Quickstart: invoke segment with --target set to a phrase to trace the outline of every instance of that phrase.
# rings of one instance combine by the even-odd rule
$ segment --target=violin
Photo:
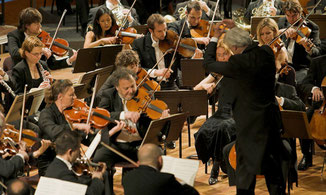
[[[104,165],[99,163],[89,162],[86,161],[88,160],[81,158],[83,159],[78,158],[72,165],[72,170],[77,176],[88,175],[92,175],[92,172],[97,171],[102,171],[104,167]]]
[[[163,101],[157,99],[153,99],[144,89],[140,88],[139,88],[136,94],[132,99],[127,101],[126,105],[129,111],[139,112],[142,113],[146,113],[148,117],[155,120],[161,118],[162,114],[162,112],[168,108],[167,104]]]
[[[190,38],[182,38],[180,42],[178,49],[177,47],[177,52],[184,57],[189,58],[193,56],[197,48],[197,44],[196,41]],[[179,37],[179,35],[175,32],[171,30],[168,30],[166,34],[166,36],[164,40],[160,40],[159,42],[159,46],[160,50],[164,53],[169,50],[171,49],[175,49],[176,48]]]
[[[149,80],[147,76],[148,74],[146,70],[142,68],[139,68],[137,74],[137,78],[136,83],[138,88],[139,87],[143,88],[147,91],[152,91],[157,88],[158,91],[160,91],[161,87],[156,81],[150,79]]]
[[[57,38],[54,41],[53,40],[53,39],[46,31],[42,30],[42,31],[37,37],[41,40],[43,44],[51,50],[52,50],[53,53],[58,56],[63,56],[67,54],[67,52],[72,50],[73,49],[69,47],[69,43],[65,39]],[[53,44],[51,48],[49,48],[51,44],[52,40]]]
[[[309,44],[309,49],[310,49],[315,46],[309,38],[308,40],[308,36],[309,37],[311,33],[311,29],[305,25],[303,24],[302,23],[301,27],[299,27],[296,31],[296,35],[292,38],[297,42],[295,43],[302,44],[301,41],[302,39],[307,38]]]
[[[275,56],[276,59],[277,57],[277,56],[280,51],[284,45],[284,42],[280,39],[282,38],[278,38],[274,40],[269,44],[269,45],[273,51],[273,52]]]
[[[89,108],[86,103],[80,100],[76,99],[75,99],[71,109],[64,110],[63,112],[65,116],[69,123],[77,122],[79,123],[86,122],[88,118]],[[106,109],[100,108],[96,107],[98,108],[93,108],[91,112],[90,122],[91,126],[98,129],[102,129],[106,127],[109,123],[116,123],[114,119],[110,118],[110,113]],[[127,130],[133,133],[137,130],[127,127],[126,127]]]
[[[24,141],[26,143],[27,147],[32,147],[36,142],[41,141],[40,137],[39,139],[37,134],[32,130],[27,129],[23,129],[22,134],[22,141]],[[18,143],[19,141],[19,130],[15,129],[13,125],[7,124],[6,124],[3,130],[3,132],[1,136],[1,140],[5,139],[7,136],[7,138],[11,138],[15,143]]]
[[[214,33],[214,28],[209,34],[209,21],[204,20],[200,20],[197,26],[191,29],[190,28],[190,33],[192,37],[196,38],[205,37],[213,37]]]

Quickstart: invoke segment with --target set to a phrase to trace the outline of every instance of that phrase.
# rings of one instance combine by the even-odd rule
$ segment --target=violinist
[[[165,54],[164,59],[159,62],[157,67],[152,71],[151,70],[153,67],[164,54],[159,47],[159,42],[165,39],[166,34],[167,30],[167,26],[162,15],[158,14],[153,14],[147,19],[147,24],[149,29],[149,33],[143,37],[138,39],[134,40],[132,47],[138,54],[140,61],[141,66],[148,72],[152,72],[149,76],[157,81],[161,80],[164,74],[163,82],[161,84],[161,89],[168,90],[174,90],[178,88],[176,84],[177,72],[177,67],[179,66],[180,60],[176,59],[172,67],[172,70],[169,70],[168,68],[172,59],[172,54]]]
[[[21,11],[19,15],[19,24],[18,29],[8,33],[8,46],[10,55],[15,65],[21,61],[22,59],[23,52],[21,48],[24,41],[27,37],[33,36],[37,37],[42,31],[41,29],[42,15],[37,9],[29,7]],[[55,56],[52,53],[48,48],[43,48],[42,53],[44,54],[43,61],[47,61],[49,68],[53,70],[63,68],[70,66],[75,61],[77,56],[77,52],[73,50],[73,55],[69,58],[64,59],[60,60],[56,60]]]
[[[45,176],[48,177],[81,184],[84,184],[88,186],[86,194],[96,194],[100,195],[104,193],[105,185],[110,185],[106,182],[108,181],[105,167],[100,171],[93,171],[91,177],[87,176],[89,175],[77,177],[77,175],[73,173],[72,166],[73,164],[80,155],[80,137],[78,133],[74,131],[63,131],[57,138],[55,142],[56,146],[56,151],[57,155],[51,163],[46,171]]]
[[[13,69],[11,79],[14,84],[14,89],[16,94],[24,93],[24,87],[27,83],[27,89],[30,90],[34,88],[45,88],[49,87],[51,83],[52,77],[49,72],[49,70],[46,62],[40,60],[43,54],[44,44],[37,38],[32,36],[26,39],[23,43],[21,48],[23,60],[16,65]]]
[[[97,9],[97,11],[92,25],[93,27],[92,31],[88,31],[85,37],[84,48],[92,48],[97,46],[101,46],[109,44],[113,44],[117,42],[117,37],[113,35],[115,35],[115,30],[117,30],[116,26],[116,22],[114,17],[112,13],[108,8],[102,6]]]
[[[113,13],[118,26],[127,27],[135,26],[140,25],[138,18],[138,13],[137,15],[136,9],[132,8],[131,13],[127,16],[127,20],[126,24],[122,24],[124,19],[129,11],[128,6],[122,5],[120,1],[121,0],[106,0],[103,5],[93,8],[90,9],[88,19],[88,26],[90,26],[93,22],[98,9],[106,7],[107,8]]]
[[[186,16],[184,19],[171,23],[169,23],[168,29],[173,31],[183,38],[192,38],[190,33],[190,29],[195,28],[200,24],[202,15],[202,9],[199,2],[197,1],[190,1],[187,3]],[[207,45],[209,42],[209,38],[205,37],[199,37],[197,38],[193,38],[194,40],[198,43],[196,44]],[[186,23],[182,35],[180,35],[183,24],[186,19]],[[197,49],[196,54],[201,52],[201,51]],[[200,48],[203,49],[204,47]]]
[[[303,25],[298,30],[304,32],[304,30],[309,28],[311,31],[310,35],[301,39],[298,39],[297,26],[292,27],[287,30],[282,38],[288,53],[288,61],[293,67],[296,71],[296,80],[298,85],[300,86],[304,78],[307,74],[307,70],[310,64],[310,58],[320,55],[320,46],[321,42],[319,36],[319,26],[308,19],[305,21],[303,21]],[[283,5],[283,11],[285,14],[285,18],[280,18],[278,22],[278,26],[281,30],[289,26],[302,17],[302,8],[299,2],[295,0],[288,0]],[[302,19],[297,23],[297,25],[301,23]],[[302,92],[298,91],[299,95]]]
[[[56,80],[50,87],[45,90],[45,101],[49,106],[42,110],[39,119],[38,123],[40,128],[41,133],[40,137],[47,140],[55,141],[60,133],[66,131],[77,130],[87,135],[90,131],[90,125],[82,123],[78,123],[68,124],[63,113],[65,109],[72,106],[75,98],[76,98],[72,82],[67,79],[65,80]],[[55,153],[53,149],[49,148],[44,154],[40,156],[38,165],[39,171],[39,175],[43,176],[48,165],[55,157]]]
[[[272,43],[271,46],[274,52],[275,56],[275,60],[277,75],[277,80],[284,83],[291,85],[295,87],[296,86],[295,75],[295,70],[289,65],[287,65],[288,57],[287,51],[285,47],[284,48],[284,43],[279,38],[279,42],[277,42],[278,40]],[[257,38],[260,46],[269,44],[278,34],[279,30],[277,24],[274,19],[270,18],[264,18],[258,23],[257,28]],[[286,71],[287,68],[287,73],[285,73]]]

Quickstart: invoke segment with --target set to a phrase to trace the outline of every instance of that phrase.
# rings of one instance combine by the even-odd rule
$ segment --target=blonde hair
[[[22,58],[26,58],[25,51],[30,52],[36,47],[42,47],[43,49],[44,45],[38,38],[34,36],[31,36],[26,39],[25,40],[22,45],[21,50],[22,48]]]
[[[267,43],[263,43],[263,40],[262,40],[260,35],[263,28],[266,27],[270,28],[273,32],[274,33],[273,37],[275,37],[278,33],[279,29],[277,24],[275,20],[270,18],[265,18],[263,19],[258,23],[256,31],[258,42],[259,40],[259,44],[269,44]]]

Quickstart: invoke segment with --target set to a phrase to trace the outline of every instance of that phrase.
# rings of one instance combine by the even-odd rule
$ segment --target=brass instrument
[[[122,21],[124,21],[124,18],[125,16],[122,11],[124,8],[124,7],[119,1],[119,3],[115,8],[111,10],[115,18],[116,22],[117,25],[119,26],[123,26],[126,24]]]
[[[180,20],[186,17],[186,15],[187,5],[183,7],[181,7],[178,9],[179,17]],[[196,1],[200,2],[203,0],[197,0]]]
[[[244,14],[246,10],[244,9],[246,8],[241,8],[237,9],[237,10],[233,12],[233,19],[237,27],[238,27],[246,31],[250,32],[251,26],[251,25],[246,24],[246,22],[244,20]]]
[[[271,13],[270,9],[274,7],[274,0],[265,0],[267,1],[263,1],[263,3],[258,7],[253,9],[252,11],[252,15],[255,16],[264,16],[262,17],[272,16]]]

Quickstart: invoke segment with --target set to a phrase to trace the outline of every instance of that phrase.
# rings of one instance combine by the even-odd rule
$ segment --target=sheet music
[[[199,166],[199,161],[197,160],[184,159],[171,157],[169,156],[162,156],[163,160],[163,166],[160,172],[164,172],[174,174],[176,178],[178,178],[182,180],[189,185],[193,187],[195,179]]]
[[[52,178],[44,177],[42,175],[39,182],[36,190],[35,195],[43,195],[47,194],[56,195],[61,195],[65,194],[74,195],[83,195],[85,194],[87,189],[87,185],[80,184],[61,180]]]
[[[90,159],[91,157],[98,145],[101,140],[101,134],[102,133],[98,132],[93,140],[85,153],[85,155],[87,159]]]

